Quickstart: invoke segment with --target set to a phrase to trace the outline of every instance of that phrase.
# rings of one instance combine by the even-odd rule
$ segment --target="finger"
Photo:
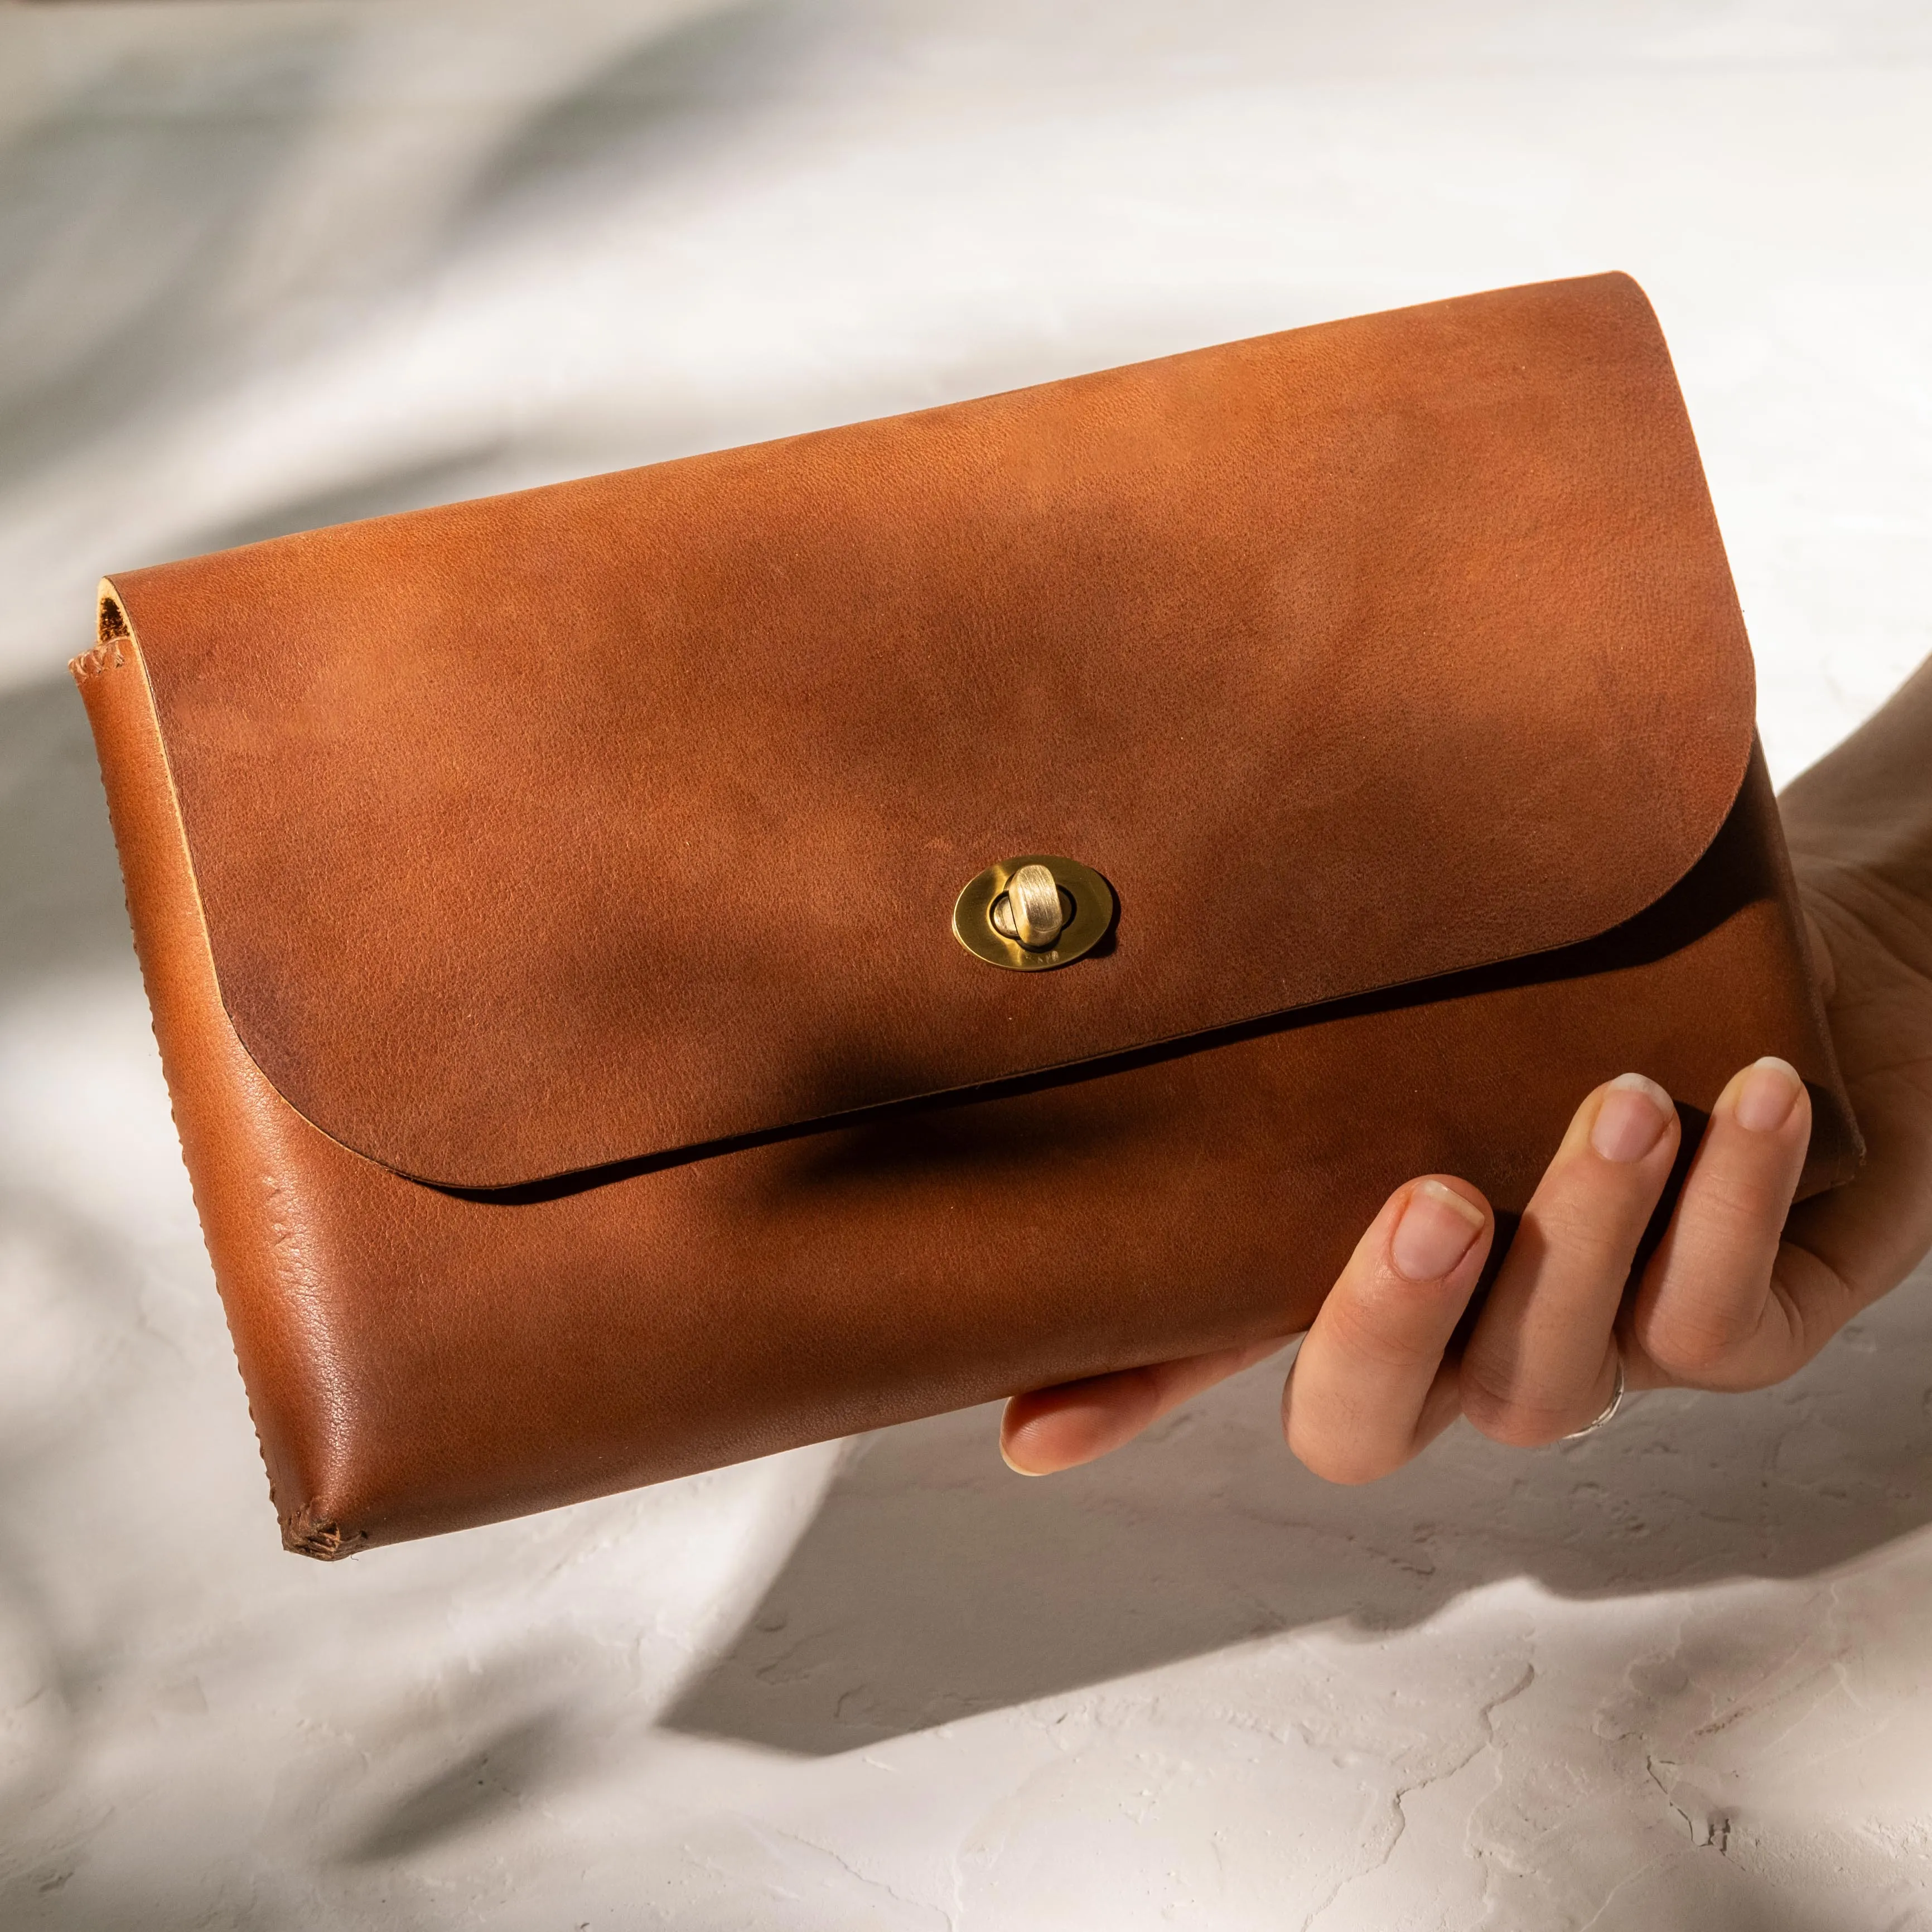
[[[1733,1390],[1766,1386],[1793,1372],[1826,1337],[1809,1334],[1792,1295],[1774,1292],[1780,1236],[1804,1162],[1811,1125],[1810,1099],[1796,1071],[1783,1060],[1768,1057],[1735,1076],[1717,1102],[1665,1236],[1645,1271],[1630,1324],[1632,1338],[1664,1378],[1694,1386]]]
[[[1092,1460],[1124,1444],[1162,1415],[1196,1395],[1283,1348],[1286,1338],[1277,1336],[1239,1347],[1052,1386],[1010,1399],[1003,1416],[1000,1451],[1008,1466],[1022,1475],[1043,1475]]]
[[[1585,1100],[1532,1197],[1463,1355],[1461,1377],[1462,1411],[1485,1435],[1524,1447],[1544,1444],[1580,1430],[1603,1411],[1613,1390],[1618,1360],[1612,1331],[1637,1247],[1670,1172],[1680,1140],[1676,1108],[1662,1088],[1640,1075],[1626,1074],[1598,1089]]]
[[[1494,1232],[1489,1206],[1468,1183],[1432,1176],[1408,1184],[1392,1196],[1362,1238],[1305,1337],[1283,1395],[1283,1424],[1290,1449],[1316,1474],[1338,1483],[1363,1483],[1388,1474],[1408,1461],[1456,1414],[1454,1370],[1444,1370],[1443,1355],[1480,1278]]]

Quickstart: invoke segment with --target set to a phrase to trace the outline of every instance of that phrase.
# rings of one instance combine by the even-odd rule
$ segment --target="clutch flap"
[[[1636,284],[1615,274],[1519,289],[1300,330],[941,409],[516,494],[316,532],[114,578],[103,602],[106,634],[133,638],[152,688],[226,1011],[265,1076],[314,1125],[372,1160],[439,1184],[501,1187],[1104,1056],[1257,1017],[1562,946],[1617,925],[1660,896],[1702,853],[1738,794],[1752,741],[1750,658],[1696,450],[1661,336]],[[955,937],[955,901],[982,868],[1030,854],[1068,854],[1108,882],[1118,913],[1097,946],[1060,970],[1000,971]]]

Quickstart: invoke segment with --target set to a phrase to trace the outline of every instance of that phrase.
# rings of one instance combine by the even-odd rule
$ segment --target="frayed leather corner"
[[[346,1535],[335,1522],[318,1517],[305,1509],[282,1521],[283,1539],[285,1550],[322,1562],[334,1562],[353,1554],[367,1540],[366,1532]]]
[[[70,660],[68,668],[77,683],[108,669],[121,668],[125,662],[124,655],[112,640],[104,640],[88,652]]]

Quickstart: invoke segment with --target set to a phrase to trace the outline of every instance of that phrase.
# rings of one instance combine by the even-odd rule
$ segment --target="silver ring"
[[[1608,1402],[1600,1414],[1582,1428],[1560,1438],[1565,1441],[1580,1439],[1604,1427],[1618,1414],[1627,1393],[1625,1370],[1620,1348],[1615,1352],[1615,1376],[1612,1392]]]

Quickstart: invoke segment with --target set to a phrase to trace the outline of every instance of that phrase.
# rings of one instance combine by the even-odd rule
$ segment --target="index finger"
[[[1311,1326],[1284,1390],[1283,1425],[1291,1450],[1318,1475],[1343,1484],[1370,1481],[1405,1464],[1459,1412],[1454,1367],[1444,1370],[1444,1355],[1479,1280],[1493,1238],[1493,1220],[1486,1203],[1470,1184],[1442,1175],[1414,1180],[1396,1191],[1364,1234]]]

